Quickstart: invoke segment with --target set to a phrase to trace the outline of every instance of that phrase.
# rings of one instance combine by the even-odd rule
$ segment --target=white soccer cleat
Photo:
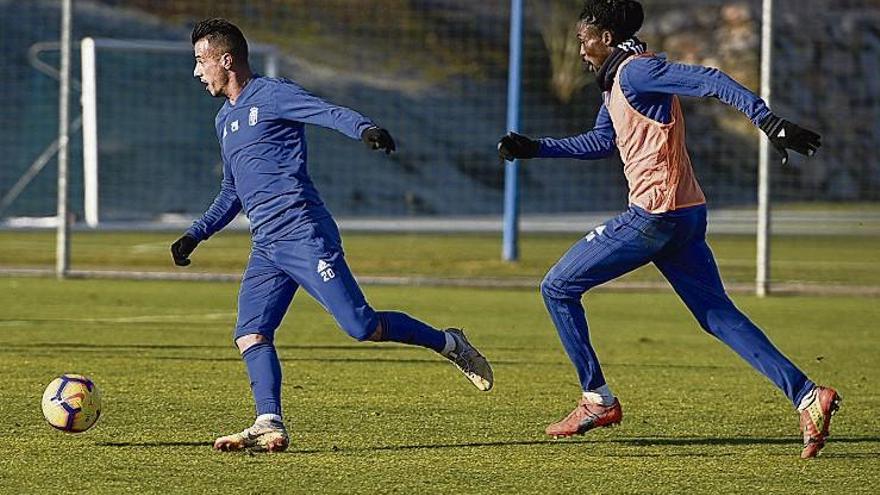
[[[452,336],[455,343],[455,347],[446,357],[481,391],[490,391],[493,385],[493,374],[492,369],[485,357],[467,340],[462,330],[454,328],[450,328],[445,331]]]
[[[289,444],[289,437],[283,423],[278,421],[259,421],[242,432],[217,438],[214,443],[213,448],[220,451],[235,451],[249,449],[258,452],[280,452],[286,450]]]

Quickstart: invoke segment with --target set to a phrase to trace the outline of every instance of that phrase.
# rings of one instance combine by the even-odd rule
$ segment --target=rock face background
[[[323,129],[310,129],[310,170],[331,209],[343,216],[498,214],[502,210],[503,174],[494,145],[505,129],[508,19],[508,0],[373,0],[371,10],[345,0],[267,0],[250,2],[193,0],[76,1],[74,40],[83,36],[175,40],[186,47],[192,22],[213,15],[228,16],[242,26],[251,41],[274,46],[281,55],[280,72],[324,97],[361,111],[392,131],[401,151],[389,158],[365,151],[361,144]],[[795,159],[791,167],[774,166],[773,194],[776,201],[879,201],[880,191],[880,0],[776,0],[772,107],[779,114],[823,133],[824,149],[812,160]],[[206,96],[200,84],[191,79],[192,55],[185,50],[175,55],[99,54],[99,113],[102,215],[109,220],[153,220],[166,213],[198,214],[209,204],[219,185],[220,167],[212,117],[222,102]],[[6,121],[16,123],[0,134],[0,196],[6,193],[57,133],[57,82],[34,68],[26,52],[36,42],[58,40],[58,1],[0,1],[0,40],[4,54],[0,66],[8,80]],[[644,0],[647,20],[640,34],[652,49],[679,61],[718,67],[757,92],[760,55],[760,1]],[[700,180],[713,206],[750,206],[755,202],[758,133],[745,117],[718,102],[684,99],[689,146]],[[601,100],[590,76],[563,103],[554,89],[553,45],[546,43],[545,19],[558,10],[576,21],[579,0],[526,0],[521,131],[531,135],[568,136],[590,129]],[[594,162],[537,160],[521,163],[521,204],[523,213],[541,213],[616,210],[625,207],[626,193],[618,158]],[[51,163],[0,216],[54,215],[55,167]],[[81,136],[73,136],[73,208],[81,211]],[[57,53],[49,51],[41,59],[57,65]],[[255,53],[253,64],[261,71],[265,60]],[[74,78],[79,78],[78,50],[74,55]]]
[[[821,131],[824,147],[815,160],[801,162],[792,170],[777,170],[775,197],[786,200],[877,200],[880,171],[880,156],[872,144],[880,140],[880,1],[775,0],[772,106],[777,113]],[[643,34],[683,61],[719,67],[748,87],[756,90],[759,86],[761,3],[757,1],[700,2],[687,8],[664,9],[661,2],[649,2],[652,12],[659,14],[655,22],[647,22]],[[745,136],[750,130],[742,120],[716,119],[719,126]]]

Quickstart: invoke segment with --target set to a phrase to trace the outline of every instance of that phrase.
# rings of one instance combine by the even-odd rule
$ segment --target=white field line
[[[171,243],[167,243],[163,241],[158,242],[144,243],[138,244],[131,246],[130,251],[133,253],[147,253],[163,251],[170,250]]]
[[[358,282],[364,285],[389,286],[499,288],[537,290],[540,282],[539,278],[447,278],[425,277],[366,277],[358,277]],[[202,273],[103,271],[73,270],[68,273],[68,278],[75,279],[171,280],[230,282],[240,282],[241,274]],[[779,294],[820,295],[842,295],[875,297],[880,296],[880,285],[856,285],[815,282],[772,282],[772,292]],[[599,291],[642,291],[669,290],[669,285],[666,281],[649,282],[634,282],[616,280],[593,289]],[[54,277],[54,271],[46,269],[0,269],[0,276],[13,276]],[[754,293],[754,283],[725,283],[727,291],[733,293]]]
[[[774,259],[771,266],[813,266],[842,267],[872,269],[880,269],[880,261],[823,261],[819,260],[811,261],[789,260],[780,260]],[[754,258],[716,258],[716,262],[721,266],[728,266],[747,267],[756,265]]]
[[[87,323],[159,323],[171,321],[179,321],[183,318],[190,320],[221,320],[235,318],[236,312],[221,312],[219,313],[191,314],[159,315],[145,315],[126,317],[82,318],[49,318],[27,319],[19,319],[0,321],[0,326],[11,326],[49,321]]]

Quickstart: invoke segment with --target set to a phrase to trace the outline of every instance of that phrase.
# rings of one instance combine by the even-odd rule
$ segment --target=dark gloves
[[[187,234],[185,234],[171,245],[171,253],[175,264],[179,266],[188,266],[191,262],[189,257],[199,243],[199,241],[193,237]]]
[[[800,127],[773,114],[771,114],[760,123],[759,127],[768,137],[771,144],[782,156],[782,162],[784,166],[788,161],[788,154],[787,149],[791,149],[801,154],[812,156],[818,149],[821,145],[821,136],[814,132]]]
[[[387,130],[374,126],[363,131],[361,138],[363,142],[373,150],[385,150],[386,155],[396,150],[396,146],[394,141],[390,134]]]
[[[497,146],[500,157],[508,161],[512,161],[516,159],[529,159],[537,156],[540,146],[539,142],[511,131],[505,136],[500,139]]]

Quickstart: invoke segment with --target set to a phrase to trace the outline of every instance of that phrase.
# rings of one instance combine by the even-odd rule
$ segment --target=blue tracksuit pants
[[[378,324],[378,315],[367,302],[360,288],[346,263],[338,229],[332,218],[328,217],[305,225],[286,237],[267,244],[254,244],[249,261],[241,282],[238,305],[238,318],[233,339],[249,334],[262,334],[272,343],[277,328],[285,315],[297,289],[301,286],[332,314],[340,328],[357,340],[365,340],[372,335]]]
[[[779,388],[795,406],[815,385],[770,342],[763,332],[736,307],[726,294],[712,253],[706,242],[706,205],[700,205],[661,214],[651,214],[635,206],[589,233],[572,247],[551,269],[542,282],[541,293],[567,353],[576,367],[583,390],[595,390],[606,383],[594,350],[590,343],[588,326],[581,298],[587,290],[618,277],[650,262],[656,265],[697,320],[703,329],[726,344]]]

